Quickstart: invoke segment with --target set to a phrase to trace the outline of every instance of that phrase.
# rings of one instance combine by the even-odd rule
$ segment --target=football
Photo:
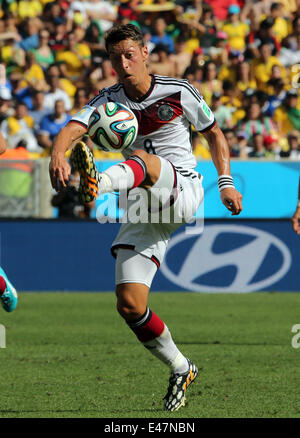
[[[138,130],[138,124],[136,116],[129,108],[122,104],[117,102],[107,102],[97,107],[90,116],[88,124],[88,134],[94,144],[99,148],[105,151],[112,152],[120,152],[132,145],[136,138]]]

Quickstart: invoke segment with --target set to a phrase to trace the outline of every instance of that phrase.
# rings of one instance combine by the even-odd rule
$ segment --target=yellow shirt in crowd
[[[245,39],[249,31],[249,27],[248,24],[242,22],[232,23],[228,23],[228,22],[223,25],[222,29],[228,36],[228,43],[229,45],[233,50],[244,51],[246,46]]]
[[[36,0],[32,0],[26,1],[20,0],[19,2],[15,2],[11,3],[10,8],[9,6],[10,11],[17,15],[20,19],[36,17],[42,13],[42,5],[40,1]]]
[[[56,62],[64,62],[66,66],[69,75],[76,80],[81,75],[83,67],[82,59],[89,59],[91,56],[91,52],[89,47],[85,44],[78,43],[77,48],[77,54],[73,52],[69,51],[62,51],[56,55]]]
[[[251,68],[258,87],[259,89],[264,91],[267,83],[271,77],[272,69],[273,66],[276,65],[280,66],[282,71],[282,78],[284,78],[286,74],[284,68],[277,57],[273,56],[270,56],[266,63],[262,62],[262,60],[258,59],[253,60],[251,63]]]

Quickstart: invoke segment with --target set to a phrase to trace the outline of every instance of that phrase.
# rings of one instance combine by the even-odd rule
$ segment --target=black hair
[[[116,26],[112,27],[105,36],[105,48],[109,54],[109,47],[120,42],[121,41],[129,39],[136,41],[142,48],[145,44],[144,43],[143,34],[141,30],[136,26],[130,23],[128,24],[123,24]]]
[[[279,2],[273,2],[270,7],[270,11],[272,12],[274,10],[278,9],[282,7],[282,4]]]

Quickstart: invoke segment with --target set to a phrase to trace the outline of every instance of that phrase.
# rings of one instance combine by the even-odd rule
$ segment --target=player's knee
[[[137,300],[130,294],[130,290],[126,289],[126,285],[123,289],[119,287],[117,291],[117,310],[122,317],[126,320],[133,320],[138,318],[145,313],[146,309],[145,304]]]
[[[147,163],[150,158],[150,154],[149,154],[145,151],[141,149],[135,149],[132,154],[132,155],[139,156],[145,163],[146,165]]]
[[[158,179],[160,175],[161,164],[160,160],[156,155],[150,154],[143,150],[138,149],[133,151],[133,155],[137,156],[142,159],[145,164],[147,173],[145,185],[153,185]]]

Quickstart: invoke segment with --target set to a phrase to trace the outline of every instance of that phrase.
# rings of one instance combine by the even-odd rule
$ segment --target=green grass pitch
[[[0,418],[11,417],[40,417],[155,418],[300,417],[299,392],[299,372],[300,350],[292,347],[292,326],[300,323],[300,293],[211,294],[181,293],[151,293],[148,306],[166,322],[179,348],[199,366],[200,372],[198,379],[187,391],[187,406],[174,413],[162,411],[162,400],[168,386],[169,370],[139,344],[136,338],[115,310],[115,297],[113,293],[20,293],[19,306],[13,314],[7,314],[0,308],[0,323],[6,327],[6,348],[0,349]]]

